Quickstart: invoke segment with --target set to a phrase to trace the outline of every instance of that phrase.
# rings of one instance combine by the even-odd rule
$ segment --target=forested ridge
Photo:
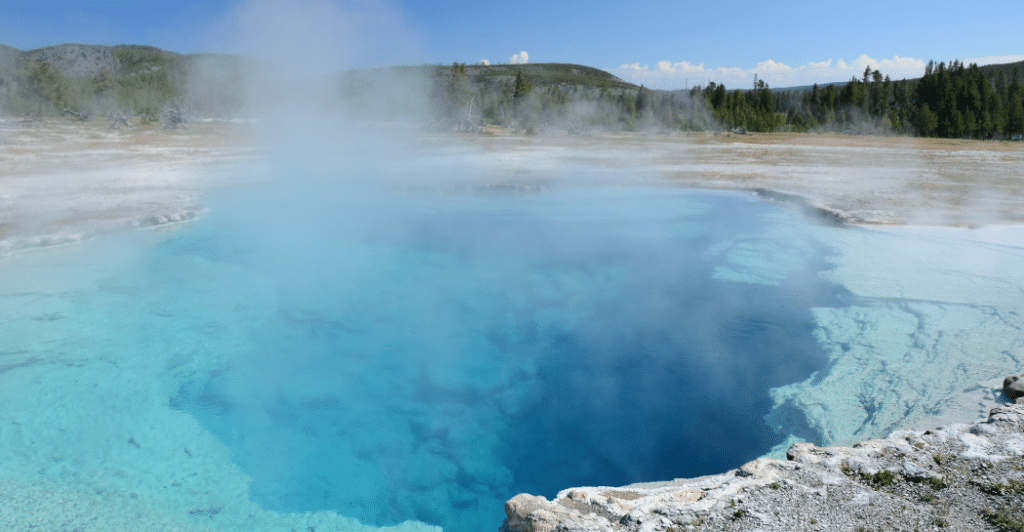
[[[144,121],[154,120],[169,107],[185,108],[194,114],[209,116],[229,116],[244,113],[245,87],[267,70],[267,66],[252,58],[222,54],[178,54],[150,46],[130,45],[107,46],[70,44],[23,52],[0,44],[0,116],[35,118],[61,116],[82,120],[92,117],[108,117],[112,114],[137,117]]]
[[[925,75],[920,79],[893,81],[876,70],[866,69],[862,79],[855,78],[844,84],[815,85],[808,89],[779,91],[775,95],[762,82],[756,81],[754,90],[727,93],[723,87],[712,83],[703,90],[720,120],[759,131],[786,129],[800,131],[822,128],[855,133],[881,131],[932,137],[989,139],[1014,137],[1024,133],[1024,95],[1019,68],[1014,67],[1008,77],[1005,69],[991,68],[986,72],[974,64],[968,66],[958,61],[935,64],[933,60],[927,65]]]
[[[1024,87],[1020,63],[984,66],[930,62],[920,79],[894,81],[868,66],[859,80],[776,90],[757,77],[749,88],[728,88],[718,83],[672,91],[640,88],[597,68],[568,64],[484,65],[425,65],[349,71],[315,81],[330,88],[322,96],[345,106],[359,119],[420,119],[435,128],[468,131],[487,125],[499,125],[533,133],[546,130],[591,131],[714,131],[742,129],[757,132],[788,131],[833,131],[855,134],[895,134],[950,138],[1015,139],[1024,134]],[[194,117],[242,117],[253,88],[277,76],[271,67],[251,58],[216,54],[177,54],[146,46],[61,45],[25,52],[0,45],[0,116],[36,117],[60,115],[81,118],[114,114],[152,119],[173,105]]]
[[[806,88],[773,90],[755,75],[752,88],[728,90],[724,85],[711,82],[706,86],[677,91],[654,90],[623,84],[593,83],[583,86],[548,79],[534,87],[539,78],[522,69],[501,93],[473,79],[473,72],[460,64],[435,72],[447,98],[441,98],[452,117],[467,113],[467,102],[476,102],[482,120],[497,123],[551,123],[619,129],[706,130],[724,127],[758,132],[827,130],[856,134],[896,134],[951,138],[999,139],[1018,138],[1024,133],[1024,92],[1018,64],[981,67],[956,61],[937,64],[932,60],[922,78],[895,81],[868,66],[861,79]]]

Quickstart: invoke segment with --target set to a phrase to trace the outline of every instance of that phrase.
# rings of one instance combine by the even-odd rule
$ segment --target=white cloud
[[[756,72],[767,72],[771,73],[788,72],[793,72],[794,68],[784,64],[776,62],[770,59],[757,64],[755,68]]]
[[[773,87],[785,87],[844,81],[854,78],[861,78],[865,69],[869,66],[894,80],[923,76],[926,61],[914,58],[895,56],[891,58],[877,59],[862,55],[850,61],[831,58],[798,66],[792,66],[769,58],[756,64],[753,68],[729,67],[708,68],[702,63],[697,65],[684,61],[680,62],[660,61],[653,68],[639,63],[625,64],[610,71],[628,81],[654,88],[671,89],[688,88],[683,85],[702,85],[711,81],[726,85],[729,89],[751,87],[755,75]]]
[[[485,65],[483,66],[489,65],[491,64],[489,60],[485,59],[481,59],[478,63],[480,65]]]
[[[671,63],[668,61],[661,61],[657,64],[660,71],[671,74],[682,73],[692,73],[704,71],[704,64],[694,65],[687,62]],[[639,68],[639,63],[635,65]]]
[[[521,51],[521,52],[512,56],[510,62],[512,64],[524,64],[528,63],[529,57],[527,51]]]

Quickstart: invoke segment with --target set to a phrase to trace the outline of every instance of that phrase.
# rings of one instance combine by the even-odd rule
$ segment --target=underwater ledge
[[[809,443],[794,443],[787,451],[785,460],[763,457],[722,474],[663,482],[634,484],[621,487],[577,487],[560,491],[554,500],[522,493],[505,502],[506,518],[499,532],[639,532],[727,530],[742,531],[893,530],[937,529],[1006,531],[1024,528],[1024,374],[1004,378],[1003,392],[1005,403],[992,409],[986,417],[970,423],[953,424],[926,431],[898,430],[886,438],[862,441],[851,446],[819,447]]]

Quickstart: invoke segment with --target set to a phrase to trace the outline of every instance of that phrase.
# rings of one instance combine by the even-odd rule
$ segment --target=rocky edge
[[[897,431],[885,439],[861,442],[850,447],[822,447],[800,442],[788,449],[787,460],[760,458],[724,474],[659,483],[637,484],[620,488],[590,487],[564,489],[553,501],[523,493],[505,503],[507,517],[500,532],[648,532],[725,530],[738,531],[913,531],[936,530],[977,531],[1024,531],[1024,374],[1005,378],[1003,391],[1011,402],[992,409],[988,417],[969,424],[958,424],[927,431]]]

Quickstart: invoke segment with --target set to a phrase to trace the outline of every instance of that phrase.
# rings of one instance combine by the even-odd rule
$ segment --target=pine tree
[[[818,84],[816,82],[812,87],[809,97],[808,106],[813,116],[820,120],[821,112],[821,96]]]
[[[459,63],[457,62],[452,64],[451,73],[448,89],[448,114],[449,118],[468,119],[465,113],[472,96],[465,63]]]
[[[924,104],[918,112],[918,118],[917,127],[919,135],[925,137],[931,136],[936,131],[938,124],[938,117],[935,113],[931,111],[928,104]]]
[[[652,114],[651,97],[650,91],[642,85],[637,92],[634,108],[637,114],[643,119]]]
[[[946,136],[950,138],[960,138],[964,137],[967,130],[967,124],[964,116],[959,109],[953,108],[945,122]]]
[[[902,128],[902,122],[900,118],[899,113],[894,109],[890,109],[886,116],[889,122],[890,126],[894,132],[899,132]]]
[[[1006,101],[1007,95],[1008,80],[1005,71],[999,71],[996,77],[994,90],[998,93],[1004,103]]]
[[[882,115],[884,111],[883,106],[884,101],[882,91],[882,87],[883,77],[877,69],[871,72],[872,82],[869,88],[869,92],[870,96],[869,101],[869,113],[871,116],[878,117]]]
[[[878,116],[887,115],[891,108],[891,103],[893,91],[893,84],[889,76],[886,75],[881,85],[881,93],[879,99]]]
[[[871,69],[869,64],[865,70],[861,84],[862,88],[860,96],[860,100],[856,102],[866,113],[870,114],[871,110],[871,87],[870,83]]]
[[[1008,118],[1003,98],[998,91],[993,91],[988,102],[988,112],[991,122],[991,135],[1002,134],[1006,125]]]
[[[727,92],[724,83],[716,87],[714,92],[713,101],[713,107],[716,109],[724,105],[726,97]]]
[[[1005,133],[1008,138],[1014,138],[1019,135],[1024,135],[1024,88],[1021,83],[1017,69],[1015,68],[1013,74],[1013,80],[1007,89],[1007,99],[1006,108],[1007,120],[1005,128]]]
[[[514,84],[514,89],[513,98],[517,100],[526,96],[533,88],[533,84],[524,78],[521,70],[518,69]]]
[[[69,88],[67,79],[47,62],[36,61],[28,64],[24,67],[22,75],[26,82],[22,84],[24,88],[26,100],[35,102],[37,107],[37,114],[42,115],[45,107],[54,110],[60,110],[68,107],[70,100]]]
[[[526,80],[520,68],[517,73],[514,83],[513,100],[513,108],[516,119],[520,121],[525,121],[532,117],[527,116],[527,99],[533,88],[533,84]]]

